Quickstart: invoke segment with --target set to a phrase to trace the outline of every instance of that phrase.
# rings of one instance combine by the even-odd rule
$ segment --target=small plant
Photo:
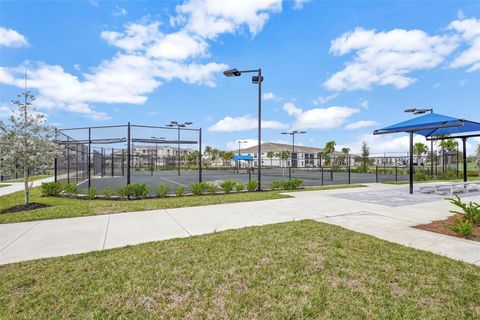
[[[210,194],[215,194],[217,190],[217,186],[215,184],[210,182],[206,182],[205,185],[205,190]]]
[[[78,194],[78,186],[74,183],[67,183],[64,188],[64,192],[69,196],[77,196]]]
[[[109,199],[113,197],[115,193],[115,190],[114,189],[110,187],[105,187],[107,188],[102,189],[101,194],[105,196],[105,198]]]
[[[117,193],[121,198],[126,199],[130,197],[131,195],[131,190],[130,185],[126,185],[122,186],[117,189]]]
[[[298,178],[293,178],[288,181],[289,183],[290,190],[293,190],[298,189],[302,186],[303,182],[303,180]]]
[[[279,189],[283,189],[284,183],[285,182],[280,180],[276,180],[271,182],[271,188],[272,190]]]
[[[200,195],[205,192],[206,185],[204,184],[206,183],[197,182],[195,183],[191,183],[190,188],[191,186],[192,193],[195,195]]]
[[[151,188],[144,183],[135,183],[130,185],[131,192],[131,196],[136,199],[140,199],[145,198],[148,196],[151,191]]]
[[[459,218],[455,219],[454,224],[450,227],[452,231],[456,232],[468,238],[472,237],[473,235],[473,224],[468,220],[462,218]]]
[[[185,192],[185,188],[182,186],[180,186],[176,188],[175,193],[177,197],[181,197],[184,196]]]
[[[247,184],[247,189],[250,193],[251,192],[255,191],[258,187],[258,182],[255,180],[250,180]]]
[[[236,192],[242,192],[244,190],[245,186],[243,183],[240,182],[235,184],[235,188]]]
[[[424,172],[415,172],[414,175],[414,180],[417,181],[428,181],[430,178],[428,174]]]
[[[46,197],[53,196],[59,196],[62,191],[63,187],[61,183],[57,182],[47,182],[41,184],[41,188],[42,196]]]
[[[87,198],[91,200],[95,199],[96,197],[96,189],[93,187],[89,187],[87,191]]]
[[[225,194],[229,194],[234,188],[236,184],[236,182],[230,180],[226,180],[220,183],[220,187],[221,187]]]
[[[165,197],[170,191],[170,186],[168,185],[159,185],[157,188],[157,195],[160,197]]]
[[[479,203],[469,202],[468,204],[463,202],[462,201],[458,195],[456,195],[456,199],[452,198],[448,198],[447,201],[448,200],[453,204],[462,209],[462,212],[458,211],[449,211],[460,215],[466,220],[470,222],[471,224],[476,225],[480,225],[480,205]]]

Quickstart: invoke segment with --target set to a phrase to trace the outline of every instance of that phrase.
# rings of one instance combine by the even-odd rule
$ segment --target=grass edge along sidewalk
[[[478,319],[480,315],[479,300],[480,267],[475,266],[430,253],[381,240],[336,226],[308,220],[257,227],[251,227],[186,238],[168,240],[97,252],[12,264],[0,267],[0,318],[19,319],[70,319],[81,315],[85,318],[184,319],[224,318],[239,319],[317,319]]]
[[[85,200],[62,197],[42,197],[38,187],[32,189],[31,194],[31,202],[43,204],[48,207],[40,208],[34,210],[11,213],[1,213],[2,211],[15,206],[23,204],[23,191],[19,191],[8,195],[0,196],[0,224],[52,219],[76,217],[128,212],[201,206],[241,202],[269,200],[286,198],[291,197],[284,193],[318,190],[325,190],[362,187],[366,185],[339,185],[337,186],[329,186],[308,188],[292,191],[279,191],[247,192],[226,194],[174,197],[132,200],[128,201],[112,200]]]
[[[33,176],[29,177],[29,182],[32,182],[44,179],[54,177],[51,175],[36,175],[38,176]],[[20,183],[24,182],[24,178],[19,178],[17,179],[5,180],[1,182],[0,183]]]

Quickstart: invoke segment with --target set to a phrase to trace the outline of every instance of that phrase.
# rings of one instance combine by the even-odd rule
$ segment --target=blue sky
[[[256,141],[256,88],[246,75],[239,78],[225,78],[221,72],[231,67],[246,68],[262,67],[265,78],[263,88],[265,94],[263,102],[264,140],[287,142],[281,131],[301,128],[309,133],[298,137],[299,144],[322,147],[329,139],[357,151],[362,140],[368,141],[373,153],[406,151],[407,140],[405,136],[372,137],[372,130],[409,118],[403,111],[407,107],[433,107],[436,112],[480,121],[480,5],[477,1],[467,2],[386,2],[256,1],[215,1],[187,0],[178,2],[168,1],[136,2],[116,1],[70,1],[0,2],[0,118],[8,114],[9,102],[21,89],[24,68],[28,69],[30,87],[37,96],[37,110],[45,113],[52,124],[62,127],[132,123],[162,125],[172,120],[191,121],[205,129],[204,143],[223,149],[233,147],[237,139]],[[471,151],[480,140],[472,139],[468,144]]]

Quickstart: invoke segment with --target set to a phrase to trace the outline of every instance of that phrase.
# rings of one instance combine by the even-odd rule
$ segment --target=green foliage
[[[303,183],[303,179],[293,178],[289,180],[284,180],[272,181],[271,186],[272,189],[294,190],[300,188]]]
[[[131,190],[130,185],[125,185],[118,188],[117,187],[117,192],[120,197],[124,199],[126,199],[130,197],[131,195]]]
[[[430,177],[427,173],[421,172],[415,172],[414,175],[414,180],[417,181],[426,181],[430,179]]]
[[[472,224],[480,226],[480,204],[478,203],[471,202],[467,203],[462,202],[462,201],[458,195],[456,195],[456,199],[452,198],[447,199],[451,202],[451,203],[462,209],[462,211],[453,211],[453,210],[450,212],[455,213],[461,215],[464,219],[468,221]]]
[[[258,182],[255,180],[250,180],[247,184],[247,186],[246,187],[249,192],[251,192],[255,191],[258,187]]]
[[[279,180],[275,180],[271,182],[271,188],[272,190],[279,189],[283,189],[283,182],[285,181]]]
[[[59,196],[62,191],[63,187],[61,183],[57,182],[46,182],[41,184],[41,188],[42,196],[46,197],[55,196]]]
[[[175,193],[177,197],[181,197],[184,196],[185,192],[185,188],[182,186],[178,186],[175,191]]]
[[[191,183],[190,186],[191,190],[194,195],[200,195],[205,192],[206,188],[206,187],[205,183],[201,182],[194,182],[196,183]]]
[[[151,192],[151,188],[144,183],[135,183],[130,185],[131,195],[133,198],[138,199],[146,198],[149,194]]]
[[[93,187],[89,187],[87,191],[87,198],[91,200],[95,199],[96,197],[96,189]]]
[[[214,194],[215,194],[217,190],[217,186],[214,183],[210,182],[205,182],[204,185],[204,189],[205,189],[207,193]]]
[[[160,184],[157,188],[157,195],[160,197],[165,197],[170,191],[170,186],[168,185],[162,185]]]
[[[456,179],[456,173],[453,171],[445,171],[445,172],[435,177],[439,180],[451,180]]]
[[[220,186],[224,192],[224,193],[228,194],[229,193],[235,188],[236,184],[236,182],[230,180],[226,180],[222,182],[221,181]]]
[[[235,188],[236,192],[240,192],[244,190],[245,186],[245,184],[240,182],[239,182],[235,184]]]
[[[73,182],[71,183],[67,183],[65,186],[63,191],[69,196],[77,196],[78,194],[78,187],[75,182],[74,184]]]
[[[107,187],[101,190],[101,194],[105,196],[105,198],[109,199],[113,197],[115,193],[115,190],[111,187]]]
[[[465,219],[460,218],[455,220],[453,225],[450,227],[452,231],[456,232],[468,238],[469,238],[473,236],[473,225],[470,221]]]

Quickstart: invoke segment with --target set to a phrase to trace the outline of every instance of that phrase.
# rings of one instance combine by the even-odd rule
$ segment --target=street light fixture
[[[294,131],[286,132],[281,132],[281,134],[287,135],[291,135],[292,137],[292,157],[291,155],[292,161],[292,166],[295,167],[297,166],[297,162],[295,160],[295,165],[293,165],[293,158],[295,151],[295,135],[300,134],[305,134],[306,132],[307,131],[302,131],[292,130]]]
[[[261,141],[261,85],[264,79],[261,73],[261,68],[248,70],[239,70],[235,68],[223,72],[226,77],[239,77],[243,73],[257,73],[257,75],[252,77],[252,83],[258,85],[258,148],[257,152],[258,156],[257,158],[258,164],[258,184],[257,191],[261,191],[261,170],[262,164]]]
[[[177,129],[177,154],[178,161],[177,170],[179,176],[180,174],[180,161],[181,157],[180,152],[180,132],[181,128],[184,128],[188,126],[189,125],[193,124],[193,122],[188,122],[180,123],[177,121],[171,121],[170,123],[165,126],[170,127],[176,127]]]
[[[416,115],[420,114],[424,114],[428,112],[433,113],[433,108],[421,108],[423,109],[415,108],[410,108],[403,111],[407,113],[412,113]],[[430,153],[431,157],[430,162],[431,160],[431,176],[433,179],[434,171],[434,157],[433,144],[433,140],[431,140],[431,148]]]

